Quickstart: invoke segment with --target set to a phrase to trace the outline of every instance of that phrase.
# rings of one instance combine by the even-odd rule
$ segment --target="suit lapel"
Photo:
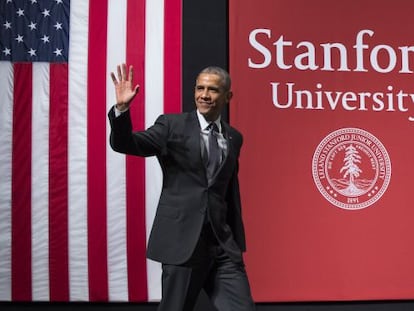
[[[187,137],[187,145],[190,150],[191,156],[190,161],[196,166],[202,165],[204,168],[205,177],[206,175],[206,168],[205,164],[203,160],[203,150],[204,146],[201,145],[200,127],[196,111],[193,111],[186,116],[184,132]],[[214,180],[220,172],[228,166],[234,163],[235,156],[230,127],[227,123],[221,122],[223,134],[226,140],[227,146],[227,153],[220,166],[217,170],[212,180],[213,183]]]
[[[203,163],[202,159],[202,155],[201,150],[202,152],[200,137],[200,127],[198,119],[195,111],[188,114],[186,119],[185,132],[188,136],[188,149],[189,147],[191,151],[192,159],[196,162],[198,163],[195,164],[199,165],[199,162]]]

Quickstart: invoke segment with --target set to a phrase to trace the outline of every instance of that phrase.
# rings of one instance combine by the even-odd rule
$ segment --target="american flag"
[[[131,110],[136,131],[148,127],[160,113],[181,111],[181,0],[0,0],[0,264],[0,301],[151,301],[160,299],[160,265],[145,259],[146,242],[158,199],[162,177],[155,158],[144,159],[116,154],[108,146],[109,124],[106,113],[114,103],[115,96],[109,74],[116,69],[116,65],[123,62],[134,65],[136,82],[142,86]],[[164,100],[164,93],[168,95],[168,100]]]

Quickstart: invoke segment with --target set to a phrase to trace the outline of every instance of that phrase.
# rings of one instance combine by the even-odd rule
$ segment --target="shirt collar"
[[[201,129],[204,130],[209,126],[210,122],[207,121],[201,113],[200,113],[197,108],[197,114],[200,126]],[[216,124],[218,128],[220,133],[222,132],[221,125],[221,115],[219,115],[219,117],[214,121]]]

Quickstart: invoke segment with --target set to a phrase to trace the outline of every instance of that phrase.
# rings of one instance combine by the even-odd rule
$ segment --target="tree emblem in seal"
[[[370,206],[379,200],[385,192],[389,184],[391,176],[391,162],[387,151],[381,142],[372,134],[364,130],[356,128],[343,128],[335,131],[326,136],[320,143],[315,151],[312,162],[312,171],[314,181],[318,189],[325,199],[337,207],[348,210],[356,210],[365,208]]]

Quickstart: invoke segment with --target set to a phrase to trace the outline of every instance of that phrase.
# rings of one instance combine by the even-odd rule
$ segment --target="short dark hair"
[[[228,72],[222,68],[217,66],[210,66],[205,68],[198,74],[215,74],[219,76],[220,76],[221,80],[222,80],[225,91],[229,91],[231,88],[231,80],[230,76]]]

